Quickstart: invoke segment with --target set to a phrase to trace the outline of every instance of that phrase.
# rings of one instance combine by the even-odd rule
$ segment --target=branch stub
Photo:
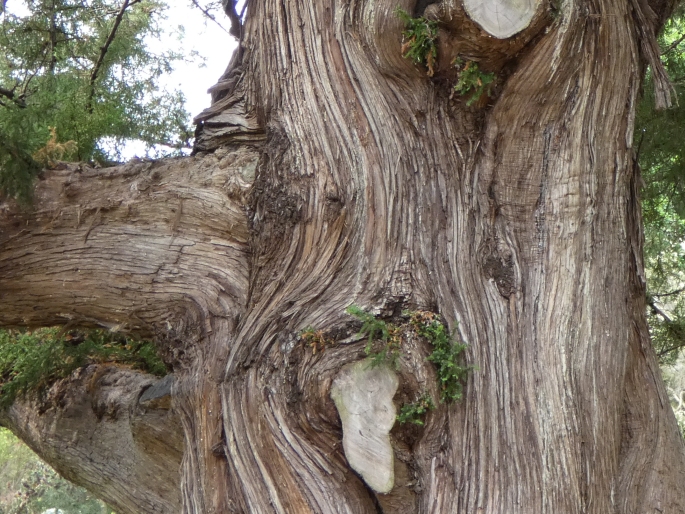
[[[499,39],[506,39],[527,28],[534,16],[541,0],[464,0],[464,7],[470,18],[491,35]]]

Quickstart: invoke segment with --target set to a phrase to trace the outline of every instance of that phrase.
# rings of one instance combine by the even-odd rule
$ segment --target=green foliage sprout
[[[399,369],[399,354],[401,343],[401,330],[396,326],[379,319],[356,306],[353,305],[347,308],[346,312],[351,315],[362,321],[362,326],[359,331],[359,334],[367,337],[367,344],[365,348],[365,353],[371,360],[371,366],[375,367],[388,362],[394,368]],[[374,351],[375,341],[380,341],[380,351]]]
[[[395,12],[396,14],[405,25],[405,29],[402,34],[403,36],[403,43],[401,51],[403,57],[411,60],[414,64],[427,66],[428,72],[428,76],[433,76],[434,72],[434,67],[437,57],[437,50],[436,41],[438,33],[438,27],[437,22],[428,20],[423,17],[415,18],[411,17],[406,11],[398,7]]]
[[[430,411],[435,409],[435,405],[430,395],[425,394],[415,402],[403,405],[396,419],[400,424],[409,423],[415,424],[420,426],[424,426],[425,415]]]
[[[56,328],[22,332],[14,331],[0,331],[0,408],[8,407],[19,395],[29,392],[41,392],[58,379],[66,377],[78,368],[94,362],[111,362],[124,363],[158,376],[164,376],[167,372],[164,364],[157,355],[154,345],[150,342],[132,340],[107,331],[96,330],[85,333],[73,332],[63,334]]]
[[[468,375],[475,367],[471,366],[462,366],[461,361],[461,354],[467,348],[465,344],[456,342],[444,324],[440,322],[435,313],[425,312],[414,312],[410,314],[412,324],[419,335],[427,339],[433,347],[433,352],[427,357],[436,367],[440,388],[441,402],[451,402],[462,398],[463,388],[463,383]]]
[[[354,305],[347,308],[347,312],[363,322],[358,334],[368,337],[365,352],[371,359],[372,366],[388,363],[399,369],[399,360],[403,333],[413,330],[416,334],[429,342],[433,349],[427,360],[433,363],[436,369],[439,386],[441,403],[447,403],[462,399],[463,383],[474,367],[462,365],[462,354],[468,345],[457,342],[435,313],[420,311],[407,311],[403,314],[410,322],[397,325],[382,320]],[[425,393],[418,401],[403,406],[398,417],[399,423],[411,422],[417,424],[423,419],[423,415],[434,407],[433,400]],[[380,351],[374,351],[380,343]]]
[[[459,69],[458,79],[454,89],[459,95],[464,96],[469,95],[466,103],[469,107],[485,93],[490,94],[491,85],[495,79],[495,74],[482,72],[479,68],[478,64],[472,61],[465,62],[458,58],[454,62],[455,67]]]

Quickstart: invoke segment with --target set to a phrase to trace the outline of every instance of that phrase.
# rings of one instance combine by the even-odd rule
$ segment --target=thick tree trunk
[[[661,103],[669,102],[653,37],[671,6],[643,0],[564,2],[555,18],[546,3],[524,7],[512,28],[472,6],[445,1],[428,7],[425,15],[440,21],[438,61],[434,78],[401,57],[401,23],[394,13],[397,0],[292,2],[249,0],[241,48],[223,80],[214,89],[214,106],[199,117],[198,149],[215,153],[167,165],[165,174],[137,167],[97,173],[50,175],[39,188],[49,206],[14,227],[6,213],[0,221],[0,324],[40,324],[70,321],[109,325],[155,337],[175,372],[174,407],[186,436],[180,486],[184,512],[332,512],[632,513],[685,511],[685,453],[649,342],[645,318],[637,171],[631,146],[634,110],[646,61],[654,67]],[[384,398],[400,384],[394,403],[416,400],[423,392],[439,395],[426,341],[404,338],[399,370],[375,375],[356,368],[366,342],[354,336],[357,326],[343,310],[352,303],[392,320],[405,308],[439,312],[468,346],[466,361],[477,366],[460,404],[440,404],[421,429],[396,426],[389,435],[394,459],[376,459],[382,479],[372,478],[342,432],[352,425],[378,429],[392,408]],[[457,56],[497,75],[492,94],[470,105],[452,90],[458,71],[450,65]],[[298,335],[309,325],[335,343],[315,352]],[[355,395],[375,404],[352,420],[344,410]],[[256,162],[256,176],[247,198],[245,177]],[[135,267],[123,263],[126,255],[137,256]],[[416,2],[405,0],[399,6],[411,12]],[[92,292],[86,282],[106,285]],[[94,187],[91,175],[107,179]]]

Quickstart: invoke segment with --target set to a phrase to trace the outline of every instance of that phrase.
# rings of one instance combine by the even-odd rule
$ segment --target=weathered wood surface
[[[172,163],[134,165],[109,171],[49,172],[38,186],[37,212],[23,212],[5,205],[0,210],[0,324],[39,324],[69,322],[118,328],[155,337],[176,374],[172,404],[183,428],[184,450],[180,475],[183,512],[347,513],[388,512],[515,514],[685,511],[685,454],[649,342],[645,314],[637,172],[632,145],[634,112],[646,64],[659,68],[654,37],[673,5],[668,1],[564,2],[556,15],[542,2],[527,26],[506,40],[489,36],[456,1],[429,5],[425,15],[439,21],[439,59],[433,79],[400,55],[402,24],[394,13],[397,0],[292,2],[250,0],[239,53],[214,94],[214,108],[202,114],[201,147],[216,152]],[[359,327],[343,310],[354,303],[391,321],[405,308],[438,311],[468,346],[466,362],[477,365],[460,404],[440,404],[423,429],[396,427],[389,433],[395,459],[393,488],[389,495],[375,493],[351,468],[344,454],[342,424],[329,392],[342,366],[361,360],[365,343],[352,336]],[[403,342],[396,405],[437,388],[425,343]],[[497,76],[490,94],[471,105],[453,92],[455,56],[469,60]],[[298,337],[307,325],[323,330],[333,343],[315,352]],[[660,80],[660,102],[667,104],[667,87]],[[416,2],[401,0],[398,5],[411,13]],[[253,185],[242,171],[255,170]]]
[[[0,412],[0,423],[9,428],[64,477],[84,487],[123,514],[157,513],[165,514],[181,511],[180,476],[179,472],[183,450],[183,434],[179,419],[171,409],[171,387],[173,376],[160,380],[155,377],[112,365],[101,364],[89,366],[54,384],[40,400],[19,399],[6,412]]]
[[[464,7],[470,18],[491,35],[500,39],[507,39],[528,27],[531,21],[538,11],[542,0],[464,0]]]
[[[343,367],[336,377],[331,387],[331,396],[335,402],[342,423],[343,439],[343,448],[350,467],[360,474],[365,483],[375,491],[381,493],[389,493],[394,487],[394,452],[388,435],[396,420],[396,411],[393,401],[398,385],[398,377],[387,365],[372,367],[370,360],[363,360]]]
[[[33,209],[25,212],[19,205],[0,204],[0,323],[4,326],[31,326],[68,323],[103,327],[169,340],[200,338],[203,331],[211,331],[210,316],[235,317],[244,307],[247,290],[248,229],[244,203],[248,188],[254,178],[258,154],[248,147],[229,154],[225,151],[208,156],[156,162],[132,162],[116,168],[96,169],[76,164],[45,172],[36,189]]]

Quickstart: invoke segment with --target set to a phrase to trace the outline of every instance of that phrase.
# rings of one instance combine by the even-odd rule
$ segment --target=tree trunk
[[[184,512],[325,512],[632,513],[685,511],[685,453],[650,344],[646,323],[637,168],[631,148],[634,112],[645,65],[653,66],[660,104],[670,102],[654,36],[673,6],[644,0],[565,2],[554,11],[545,3],[487,2],[488,9],[446,1],[428,6],[425,15],[439,21],[438,58],[433,77],[401,56],[402,24],[394,12],[398,0],[290,2],[250,0],[239,53],[213,92],[213,106],[201,115],[196,157],[160,165],[137,165],[100,172],[51,172],[38,187],[38,213],[23,214],[6,206],[0,221],[0,324],[31,325],[65,322],[109,326],[154,337],[175,374],[172,401],[186,439],[179,483]],[[345,308],[353,303],[391,322],[405,309],[438,312],[467,346],[466,362],[479,368],[469,376],[462,402],[438,404],[423,428],[393,427],[387,457],[385,418],[398,405],[439,391],[427,341],[404,336],[397,370],[359,367],[366,343]],[[456,57],[496,76],[489,95],[471,99],[453,92],[460,70],[452,65]],[[310,347],[299,335],[308,326],[320,332],[326,348]],[[351,426],[374,437],[351,439]],[[415,1],[401,0],[399,6],[412,13]]]

